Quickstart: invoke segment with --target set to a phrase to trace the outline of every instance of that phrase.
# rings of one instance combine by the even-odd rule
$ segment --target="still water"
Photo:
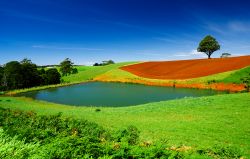
[[[186,97],[196,97],[213,95],[222,93],[224,92],[220,92],[212,90],[205,90],[182,88],[164,87],[152,86],[148,86],[136,84],[113,83],[95,82],[91,82],[63,87],[47,89],[46,90],[34,91],[21,94],[23,96],[30,97],[38,100],[42,100],[57,103],[78,106],[108,106],[113,107],[128,106],[160,101],[183,98]]]

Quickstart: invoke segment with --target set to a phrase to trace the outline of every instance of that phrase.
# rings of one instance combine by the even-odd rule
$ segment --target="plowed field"
[[[238,57],[223,58],[205,59],[186,60],[172,61],[165,61],[147,62],[131,65],[121,67],[120,69],[127,71],[141,77],[156,79],[187,79],[201,77],[219,73],[240,69],[244,67],[250,66],[250,56],[242,56]]]

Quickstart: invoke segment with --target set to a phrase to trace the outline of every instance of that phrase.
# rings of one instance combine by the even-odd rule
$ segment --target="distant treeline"
[[[102,63],[96,63],[92,65],[94,66],[103,66],[111,64],[112,64],[116,63],[112,60],[107,60],[109,61],[102,61]]]
[[[60,83],[60,80],[61,76],[57,69],[55,68],[48,69],[46,70],[42,68],[43,69],[38,69],[37,65],[31,62],[31,60],[25,59],[19,62],[17,61],[11,61],[2,66],[0,66],[0,84],[1,82],[0,90],[7,90],[16,89],[27,88],[37,86],[47,85],[52,84],[56,84]]]
[[[58,84],[62,82],[61,77],[61,76],[65,76],[78,73],[78,72],[77,68],[75,68],[72,61],[68,58],[67,58],[58,65],[49,65],[41,67],[40,67],[35,64],[30,60],[25,58],[21,61],[11,61],[7,63],[2,66],[0,66],[0,91],[3,91],[17,89],[28,88],[38,86],[49,85],[54,84]],[[58,70],[55,66],[56,66],[60,69],[60,74]]]
[[[43,68],[52,67],[50,68],[55,67],[60,67],[60,65],[40,65],[39,67],[39,65],[36,67],[41,68]],[[77,66],[85,66],[83,65],[73,65],[74,67]]]

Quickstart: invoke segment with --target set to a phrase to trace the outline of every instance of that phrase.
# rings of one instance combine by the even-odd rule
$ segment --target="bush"
[[[39,144],[35,144],[31,143],[26,144],[24,141],[21,141],[17,139],[17,136],[11,137],[4,132],[3,129],[0,129],[0,158],[11,159],[22,159],[35,157],[37,152],[38,152]]]
[[[46,79],[45,81],[46,85],[55,84],[59,84],[60,82],[61,75],[60,74],[57,69],[53,68],[49,69],[48,69],[45,74],[45,79]]]
[[[114,133],[109,132],[97,124],[84,120],[79,120],[63,117],[61,113],[54,115],[38,115],[33,112],[12,111],[8,109],[0,109],[0,158],[21,158],[45,158],[43,159],[61,158],[65,159],[74,158],[113,158],[111,159],[130,158],[136,159],[143,158],[213,158],[240,158],[243,154],[238,148],[232,147],[214,146],[216,147],[208,148],[195,149],[186,146],[170,147],[167,142],[145,143],[143,144],[139,142],[139,130],[133,126],[129,126]]]

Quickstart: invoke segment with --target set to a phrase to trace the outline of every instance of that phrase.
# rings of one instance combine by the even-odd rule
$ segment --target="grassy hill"
[[[62,112],[64,118],[69,117],[79,120],[87,120],[96,123],[115,134],[119,130],[124,129],[131,125],[135,126],[140,132],[139,145],[149,144],[155,146],[162,141],[166,141],[169,146],[176,147],[185,147],[190,149],[187,154],[192,152],[199,153],[198,158],[230,158],[239,152],[246,157],[250,157],[250,129],[249,120],[250,109],[249,105],[250,101],[250,93],[238,93],[236,94],[228,94],[196,98],[186,98],[178,100],[165,101],[127,107],[114,108],[108,107],[76,107],[34,100],[29,98],[19,97],[0,97],[0,108],[25,111],[29,113],[33,111],[41,115],[53,115]],[[175,84],[193,86],[198,89],[200,85],[209,86],[217,83],[235,87],[242,83],[241,78],[249,75],[250,71],[250,67],[246,67],[238,70],[230,71],[197,78],[182,80],[169,80],[144,78],[123,70],[119,67],[137,63],[135,62],[128,62],[110,65],[93,67],[91,66],[77,66],[79,73],[63,77],[65,84],[45,86],[13,91],[15,93],[43,89],[96,80],[101,81],[130,82],[152,85],[172,86]],[[12,144],[21,145],[25,148],[18,150],[19,154],[26,153],[23,151],[29,151],[33,148],[40,151],[39,144],[32,144],[19,141],[17,138],[12,138],[0,129],[0,145],[10,148]],[[213,150],[219,145],[219,149]],[[0,159],[1,157],[1,147],[0,149]],[[205,157],[199,155],[209,155]]]
[[[10,108],[14,110],[34,111],[40,114],[55,114],[59,112],[62,112],[64,116],[69,116],[80,119],[86,119],[97,123],[112,131],[132,125],[138,127],[141,132],[140,138],[141,142],[157,142],[161,140],[167,140],[170,145],[187,145],[195,148],[202,147],[210,147],[216,145],[221,145],[225,146],[229,145],[237,147],[243,150],[246,155],[250,156],[250,132],[249,134],[250,126],[250,119],[248,118],[250,111],[249,102],[250,104],[250,93],[239,94],[230,94],[196,98],[187,98],[179,100],[164,101],[160,102],[128,107],[113,108],[103,107],[97,112],[95,107],[78,107],[68,106],[33,100],[26,98],[0,97],[0,108]]]
[[[97,76],[105,73],[111,70],[119,68],[119,67],[131,64],[135,64],[137,62],[122,62],[124,63],[110,64],[112,65],[100,66],[80,66],[76,67],[78,70],[78,74],[72,74],[68,76],[64,76],[63,79],[64,81],[69,83],[72,82],[82,82],[84,81],[91,80]]]

